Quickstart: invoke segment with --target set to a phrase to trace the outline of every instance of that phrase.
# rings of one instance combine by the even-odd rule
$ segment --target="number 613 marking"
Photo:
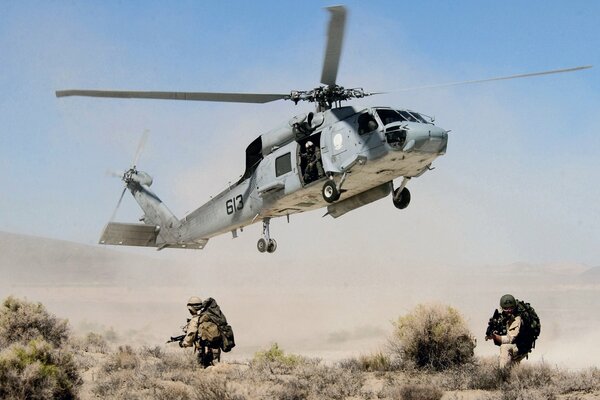
[[[237,211],[243,209],[243,199],[242,195],[239,195],[235,197],[226,201],[226,210],[228,215],[232,214]]]

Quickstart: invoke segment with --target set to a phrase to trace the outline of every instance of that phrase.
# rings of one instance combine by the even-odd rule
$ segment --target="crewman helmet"
[[[500,307],[503,309],[512,309],[516,307],[516,301],[514,297],[510,294],[506,294],[501,297],[500,302]]]
[[[308,149],[312,147],[313,145],[314,144],[310,141],[307,141],[305,145],[306,148]]]

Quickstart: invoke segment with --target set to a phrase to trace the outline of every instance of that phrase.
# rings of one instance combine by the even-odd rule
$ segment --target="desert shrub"
[[[283,349],[281,349],[277,343],[273,343],[268,350],[257,351],[251,361],[251,367],[258,369],[268,369],[273,373],[288,373],[303,362],[307,360],[300,356],[292,354],[286,354]]]
[[[444,370],[453,366],[462,365],[472,361],[476,342],[460,313],[454,308],[437,304],[431,305],[419,305],[410,313],[401,317],[394,324],[395,328],[390,343],[390,347],[393,353],[398,356],[402,363],[413,365],[419,368],[430,368],[436,370]]]
[[[385,354],[382,352],[378,352],[370,355],[362,355],[357,358],[351,358],[343,360],[339,362],[339,367],[348,370],[355,372],[378,372],[393,371],[397,369],[397,365],[393,363],[389,355]]]
[[[109,359],[103,364],[102,369],[106,372],[110,372],[115,370],[128,369],[135,369],[139,364],[139,359],[135,352],[130,345],[125,346],[119,346],[118,351],[110,355]]]
[[[539,388],[546,387],[552,383],[557,374],[555,369],[544,363],[538,364],[521,364],[512,368],[510,372],[510,383],[512,387],[529,388]]]
[[[42,338],[55,347],[59,347],[66,342],[69,336],[69,332],[67,320],[59,319],[46,311],[45,307],[40,303],[33,303],[10,296],[4,300],[0,309],[0,349],[8,346],[13,343],[18,343],[25,344],[34,339]]]
[[[335,367],[326,366],[319,363],[305,363],[293,370],[290,379],[282,381],[280,387],[275,391],[274,396],[279,399],[290,399],[288,400],[311,398],[339,400],[351,397],[356,397],[360,395],[364,379],[364,375],[354,373],[350,371]]]
[[[109,351],[109,346],[105,338],[101,335],[94,332],[90,332],[82,337],[76,337],[71,339],[70,343],[72,348],[77,351],[80,352],[98,353],[105,354]]]
[[[160,347],[135,349],[129,346],[121,346],[113,353],[108,355],[106,361],[102,364],[97,378],[91,388],[92,395],[105,399],[145,399],[149,398],[161,400],[173,399],[186,400],[239,400],[244,398],[235,394],[228,386],[227,380],[219,376],[210,375],[210,372],[201,368],[195,360],[194,354],[187,352],[170,353],[163,351]]]
[[[400,400],[440,400],[443,395],[442,391],[436,387],[413,384],[409,384],[401,387],[392,393],[392,398]]]
[[[590,393],[596,391],[600,391],[600,369],[595,367],[576,372],[558,371],[554,379],[554,383],[559,393],[564,394],[574,392],[579,392]]]
[[[76,397],[77,388],[82,382],[77,372],[77,368],[70,354],[54,347],[49,343],[41,339],[31,341],[26,345],[15,343],[3,350],[0,354],[0,399],[72,399]]]

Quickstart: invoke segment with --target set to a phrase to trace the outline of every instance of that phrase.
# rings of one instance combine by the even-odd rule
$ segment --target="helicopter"
[[[262,221],[262,235],[257,242],[258,252],[274,253],[278,244],[269,232],[271,219],[309,211],[327,207],[326,215],[336,218],[358,208],[391,195],[392,203],[397,209],[405,209],[412,199],[407,185],[411,179],[419,177],[433,168],[432,163],[446,152],[450,131],[435,125],[434,118],[413,110],[388,106],[361,108],[341,104],[347,101],[384,93],[366,91],[362,88],[345,88],[336,82],[342,50],[347,14],[345,6],[326,7],[330,15],[320,86],[310,90],[294,90],[285,94],[271,93],[176,92],[71,89],[55,91],[57,97],[75,96],[250,103],[266,103],[279,100],[289,100],[297,104],[302,101],[315,103],[315,111],[297,115],[255,138],[245,149],[245,171],[239,180],[181,219],[177,218],[150,188],[154,179],[147,173],[137,169],[137,163],[144,136],[130,168],[119,176],[125,185],[114,212],[128,189],[144,212],[139,224],[113,222],[115,213],[104,229],[98,243],[106,245],[142,246],[158,248],[203,249],[212,237],[230,232],[234,238],[248,225]],[[405,89],[410,90],[520,78],[581,70],[592,66],[576,67]]]

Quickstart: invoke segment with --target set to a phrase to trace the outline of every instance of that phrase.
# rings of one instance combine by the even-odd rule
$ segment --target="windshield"
[[[423,123],[427,123],[427,121],[419,114],[413,111],[409,111],[410,115],[414,116],[418,121]]]
[[[383,124],[386,125],[396,122],[405,122],[407,121],[421,123],[430,123],[422,116],[418,113],[413,111],[400,110],[384,109],[377,109],[376,111]]]
[[[396,122],[403,122],[407,121],[407,118],[398,113],[397,111],[389,109],[377,109],[376,111],[379,117],[385,126],[386,125]]]

